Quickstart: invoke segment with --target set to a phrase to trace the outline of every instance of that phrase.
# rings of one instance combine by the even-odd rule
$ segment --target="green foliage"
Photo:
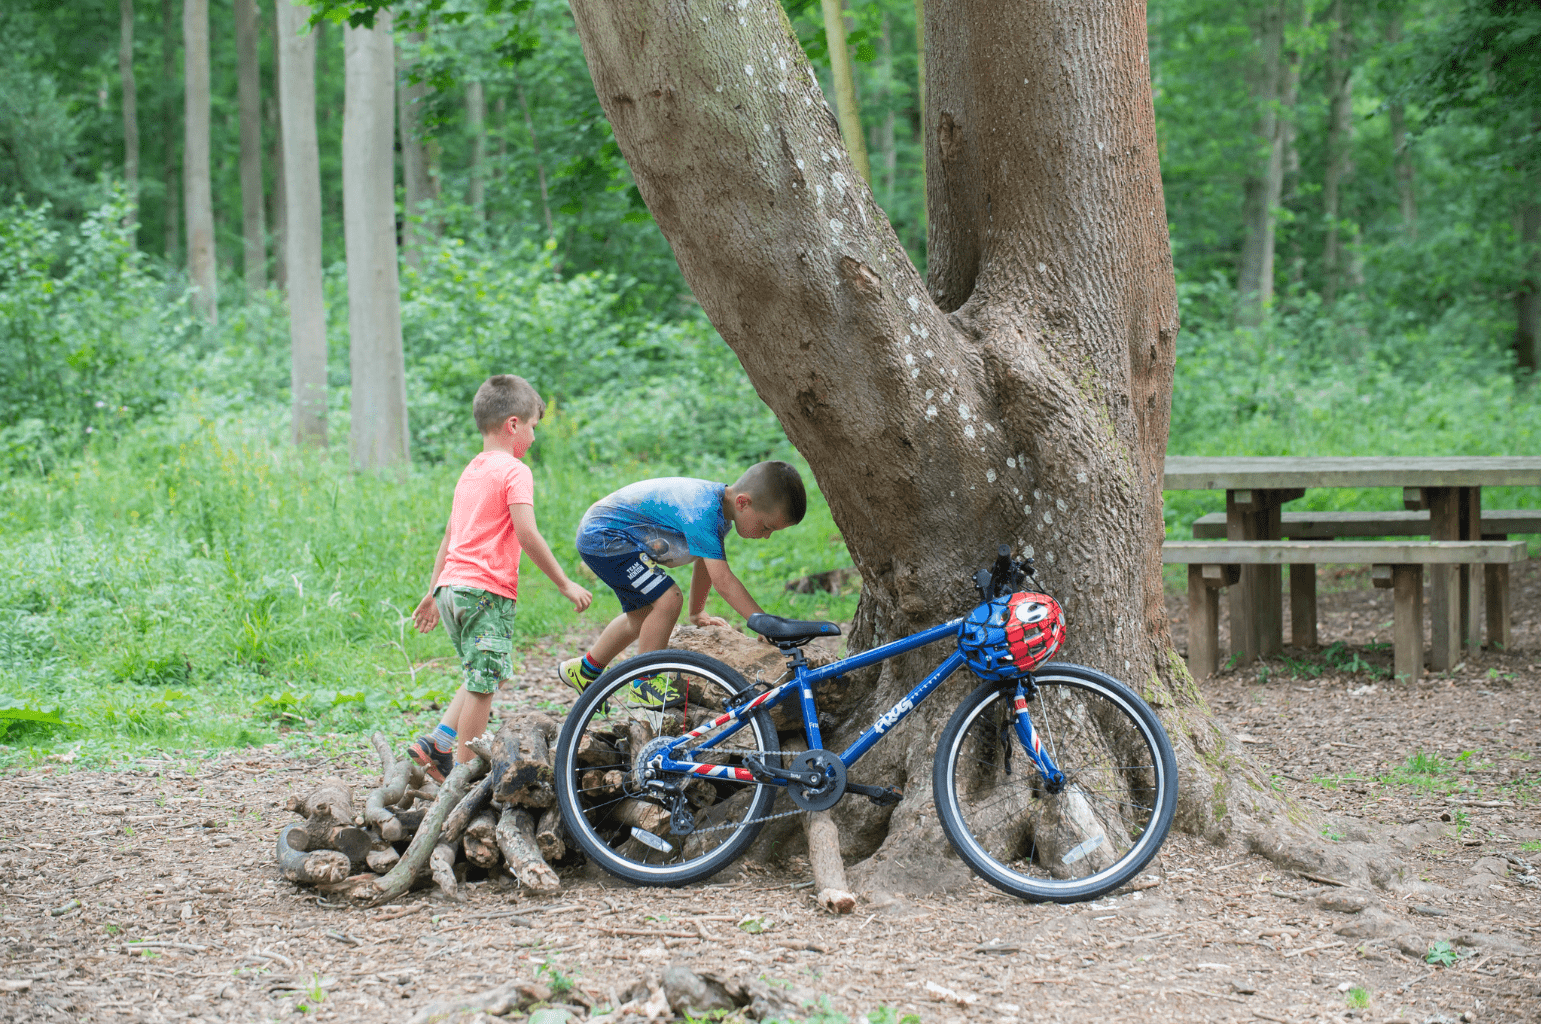
[[[1424,957],[1425,962],[1433,965],[1447,967],[1453,966],[1461,957],[1453,948],[1450,942],[1441,940],[1430,946]]]
[[[1370,1001],[1370,991],[1362,985],[1351,987],[1344,998],[1349,1009],[1362,1010],[1368,1008]]]

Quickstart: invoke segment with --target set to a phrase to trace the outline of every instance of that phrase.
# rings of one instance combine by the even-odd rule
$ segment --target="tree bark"
[[[322,448],[327,444],[327,347],[322,275],[321,192],[315,106],[315,37],[305,29],[310,8],[292,5],[291,0],[275,0],[279,56],[280,119],[283,135],[284,182],[286,197],[285,239],[291,343],[292,437],[297,446]]]
[[[351,442],[352,460],[359,469],[376,470],[409,462],[409,449],[395,226],[394,151],[394,68],[390,13],[378,12],[373,29],[345,27],[346,96],[343,137],[344,216],[348,283],[352,399]]]
[[[1244,237],[1238,275],[1241,322],[1254,326],[1260,323],[1273,295],[1276,211],[1280,201],[1283,172],[1283,137],[1280,113],[1284,16],[1284,0],[1265,0],[1257,10],[1254,32],[1258,53],[1252,73],[1251,92],[1257,111],[1256,133],[1260,150],[1244,182]]]
[[[1281,134],[1283,153],[1281,205],[1297,215],[1288,233],[1288,279],[1291,286],[1302,284],[1305,269],[1299,204],[1300,196],[1301,164],[1298,143],[1299,134],[1297,104],[1302,62],[1301,48],[1310,24],[1311,5],[1309,0],[1289,0],[1297,5],[1291,12],[1291,18],[1299,11],[1298,31],[1285,34],[1284,78],[1281,95]]]
[[[427,220],[427,206],[438,198],[437,180],[432,172],[430,147],[422,136],[422,107],[427,94],[426,81],[411,82],[403,80],[397,88],[398,118],[404,182],[405,200],[403,235],[404,258],[414,269],[421,266],[421,247],[424,240],[437,234]],[[407,38],[419,46],[425,38],[423,33],[414,33]]]
[[[1514,341],[1517,368],[1534,374],[1541,365],[1541,203],[1532,200],[1523,203],[1520,208],[1518,230],[1523,253],[1525,276],[1516,295],[1517,326]]]
[[[549,201],[546,177],[540,149],[529,105],[523,85],[517,87],[519,101],[522,108],[536,171],[543,213],[547,229],[547,238],[555,238],[554,221]]]
[[[476,216],[478,223],[485,224],[486,213],[485,204],[486,132],[486,105],[483,84],[479,81],[471,81],[466,86],[467,125],[471,137],[467,200]]]
[[[1331,0],[1327,81],[1329,104],[1329,120],[1323,188],[1323,213],[1326,231],[1322,256],[1323,298],[1329,304],[1335,301],[1345,264],[1340,235],[1340,203],[1342,187],[1352,173],[1351,150],[1353,133],[1352,102],[1351,22],[1344,0]]]
[[[180,242],[180,222],[179,182],[177,171],[177,155],[179,151],[176,129],[181,119],[174,114],[177,103],[176,89],[176,43],[178,38],[173,15],[172,0],[162,0],[162,75],[167,87],[167,96],[162,113],[164,140],[163,187],[164,200],[165,254],[168,263],[176,263]]]
[[[184,119],[185,129],[183,173],[188,275],[194,291],[192,304],[210,323],[217,323],[217,275],[210,159],[210,84],[208,0],[183,0],[184,87]]]
[[[865,181],[871,181],[870,164],[862,132],[859,108],[851,59],[847,43],[842,0],[821,0],[836,103],[839,126],[852,165]],[[774,74],[773,69],[765,68],[761,74]]]
[[[273,171],[273,188],[270,195],[268,220],[271,225],[273,260],[273,285],[281,290],[287,289],[287,197],[284,158],[281,106],[276,95],[269,95],[264,102],[264,108],[272,128],[273,142],[269,158]],[[278,73],[277,35],[275,31],[275,81]]]
[[[137,222],[138,214],[140,149],[137,116],[137,96],[133,62],[134,34],[134,13],[133,0],[120,0],[120,33],[119,66],[122,94],[124,134],[124,175],[130,202],[127,224],[131,226]]]
[[[251,292],[263,291],[267,288],[265,202],[262,160],[261,103],[260,68],[258,52],[260,33],[256,0],[233,0],[237,49],[238,93],[240,153],[239,159],[243,220],[243,264],[247,288]]]
[[[1399,207],[1404,230],[1409,239],[1417,239],[1417,220],[1414,184],[1415,171],[1407,138],[1404,105],[1395,93],[1387,102],[1393,147],[1393,162],[1398,191]],[[1400,6],[1393,6],[1387,26],[1387,41],[1394,45],[1400,41],[1402,30],[1402,11]]]

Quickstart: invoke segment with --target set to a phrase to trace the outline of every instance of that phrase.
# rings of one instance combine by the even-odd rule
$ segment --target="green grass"
[[[424,591],[462,462],[416,467],[399,477],[352,473],[342,452],[303,456],[281,441],[276,422],[246,419],[220,428],[209,418],[185,415],[169,425],[136,429],[48,477],[13,477],[0,483],[0,767],[70,753],[82,764],[165,750],[188,753],[284,740],[293,746],[356,747],[352,736],[378,728],[395,738],[407,735],[460,685],[451,647],[442,629],[423,637],[406,620]],[[792,616],[850,618],[857,595],[788,594],[786,581],[851,563],[821,495],[812,487],[805,522],[766,541],[728,540],[729,561],[767,611]],[[578,519],[591,502],[631,480],[683,472],[730,481],[742,467],[706,464],[591,467],[567,455],[558,423],[531,455],[540,528],[571,575],[579,571],[572,538]],[[587,578],[597,600],[582,619],[527,559],[521,569],[518,621],[522,660],[535,640],[578,626],[597,628],[620,610],[611,591]],[[737,619],[714,593],[708,610]],[[688,568],[675,577],[688,587]]]
[[[1346,1006],[1351,1009],[1362,1010],[1368,1008],[1370,1001],[1370,991],[1362,986],[1353,986],[1346,994]]]

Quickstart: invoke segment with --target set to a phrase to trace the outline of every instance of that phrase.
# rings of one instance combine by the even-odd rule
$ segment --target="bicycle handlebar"
[[[981,600],[986,602],[1013,592],[1025,580],[1034,576],[1034,560],[1030,558],[1024,562],[1014,561],[1009,545],[1003,544],[998,547],[996,559],[992,566],[980,569],[973,577],[974,586],[981,596]]]

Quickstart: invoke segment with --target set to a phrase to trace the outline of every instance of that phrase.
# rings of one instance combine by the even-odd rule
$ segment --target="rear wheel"
[[[1052,662],[1034,674],[1037,695],[1026,706],[1044,750],[1065,775],[1064,788],[1052,793],[1016,735],[1012,684],[987,683],[972,693],[954,713],[940,740],[934,768],[934,795],[943,828],[956,851],[981,877],[1006,892],[1034,901],[1074,902],[1094,898],[1129,882],[1154,857],[1170,828],[1177,796],[1176,760],[1169,739],[1154,713],[1129,687],[1093,669]]]
[[[709,726],[729,708],[749,701],[757,693],[732,667],[690,651],[664,650],[645,654],[611,668],[586,688],[567,718],[558,740],[554,766],[557,795],[566,828],[589,857],[613,874],[640,884],[678,886],[705,879],[732,862],[757,835],[775,797],[775,787],[733,778],[751,753],[779,764],[776,732],[768,714],[759,710],[744,717],[741,728]],[[724,769],[717,778],[676,772],[646,778],[647,765],[656,757],[660,742],[706,726],[701,736],[675,749],[673,758]]]

